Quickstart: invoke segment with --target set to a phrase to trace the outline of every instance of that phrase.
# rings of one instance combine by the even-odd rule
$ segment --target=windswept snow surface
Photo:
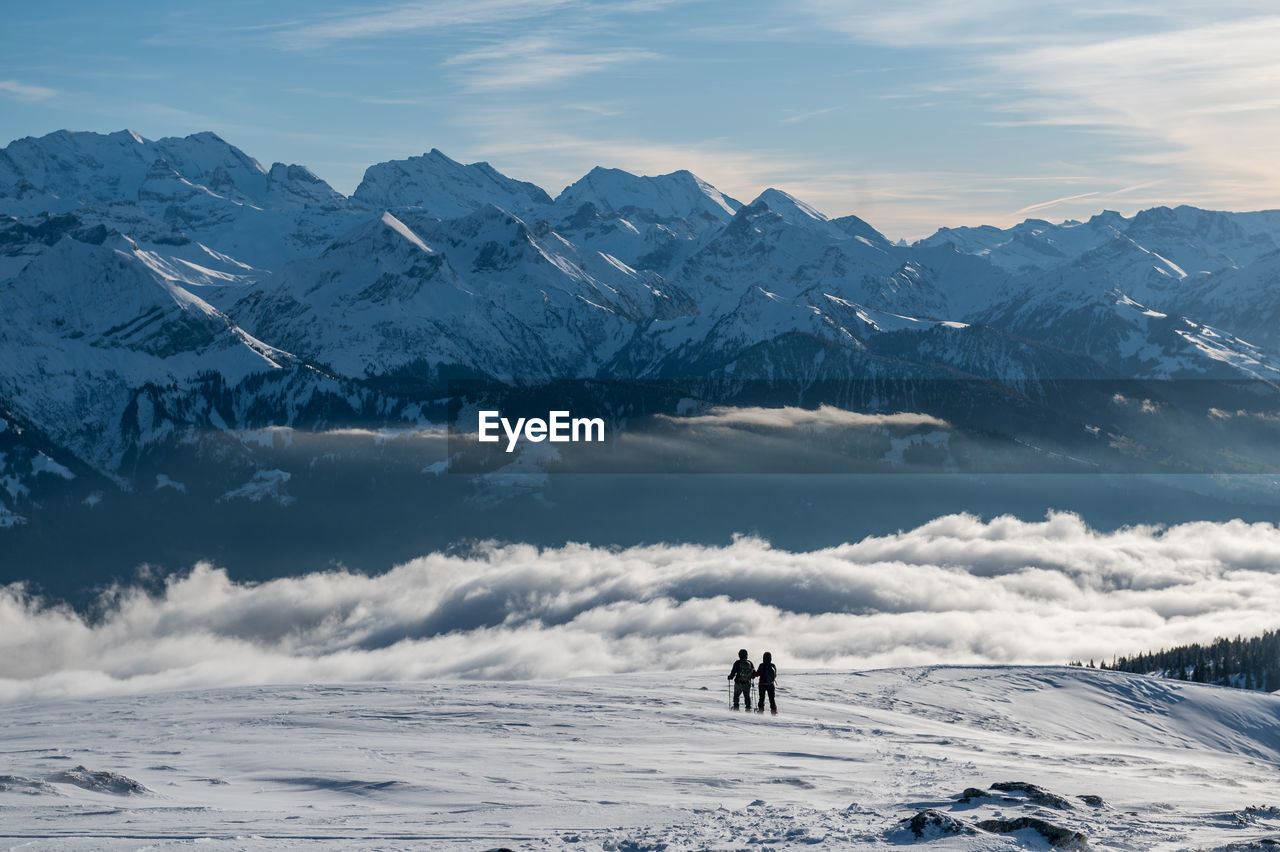
[[[929,808],[971,827],[989,820],[1031,818],[1081,834],[1096,849],[1217,849],[1280,837],[1276,774],[1280,764],[1280,697],[1087,669],[1018,667],[926,668],[864,672],[787,672],[782,660],[778,717],[729,711],[724,672],[685,672],[547,681],[275,686],[10,705],[0,719],[6,775],[0,778],[0,834],[11,848],[170,849],[203,842],[204,848],[693,850],[897,848],[989,850],[1050,848],[1035,829],[916,839],[904,821]],[[1001,782],[1035,786],[1052,795],[1032,802],[1031,788],[1001,792],[988,788]],[[967,787],[992,794],[961,801]]]

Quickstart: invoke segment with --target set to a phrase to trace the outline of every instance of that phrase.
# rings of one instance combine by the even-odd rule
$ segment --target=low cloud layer
[[[1095,532],[1073,514],[1053,514],[1040,522],[952,514],[905,532],[811,552],[787,552],[747,537],[722,547],[666,545],[613,549],[576,545],[547,550],[525,545],[485,546],[463,555],[427,555],[377,576],[324,571],[257,584],[235,583],[221,569],[201,564],[152,595],[139,588],[115,590],[94,620],[30,599],[17,586],[0,590],[0,701],[259,683],[474,678],[519,679],[728,666],[739,647],[772,651],[782,670],[817,667],[848,669],[943,663],[1063,663],[1273,629],[1280,619],[1280,529],[1271,524],[1201,523]]]
[[[951,428],[946,421],[927,414],[910,412],[883,414],[853,412],[824,404],[815,409],[805,409],[797,407],[714,407],[703,414],[681,418],[659,415],[664,421],[697,426],[702,425],[733,427],[758,427],[783,429],[802,428],[846,428],[891,426],[916,428],[924,426]]]

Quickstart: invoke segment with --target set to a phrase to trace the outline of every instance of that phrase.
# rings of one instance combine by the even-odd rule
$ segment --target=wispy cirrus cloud
[[[1088,199],[1094,204],[1105,205],[1113,202],[1119,204],[1128,202],[1136,193],[1161,185],[1165,181],[1157,179],[1112,190],[1102,190],[1083,193],[1054,199],[1029,205],[1013,212],[1011,216],[1015,218],[1026,214],[1048,210],[1066,205],[1072,202]]]
[[[1038,203],[1026,206],[1014,212],[1014,216],[1022,215],[1058,206],[1067,202],[1072,201],[1099,196],[1099,192],[1090,192],[1073,195]]]
[[[0,80],[0,91],[10,96],[26,101],[40,101],[52,98],[61,93],[57,89],[24,83],[12,79]]]
[[[630,47],[597,50],[576,48],[559,39],[544,35],[526,35],[460,53],[446,60],[444,65],[459,69],[465,87],[472,91],[506,91],[543,86],[576,77],[598,73],[611,67],[660,59],[661,55],[653,51]]]
[[[787,115],[778,121],[784,124],[790,124],[799,123],[807,120],[838,111],[840,106],[832,106],[823,108]]]
[[[1094,44],[1046,45],[995,61],[998,68],[1019,80],[1024,88],[1047,95],[1049,100],[1074,104],[1082,122],[1113,132],[1142,135],[1157,147],[1133,153],[1134,160],[1178,169],[1182,180],[1220,188],[1224,197],[1245,198],[1271,206],[1280,187],[1280,168],[1276,165],[1274,139],[1280,136],[1280,55],[1273,49],[1280,40],[1280,15],[1197,26],[1157,34],[1117,38]],[[1046,108],[1032,100],[1014,108]]]
[[[992,123],[1012,127],[1051,127],[1108,138],[1106,155],[1120,172],[1162,169],[1165,173],[1165,199],[1235,207],[1272,206],[1280,190],[1280,171],[1273,140],[1280,135],[1280,51],[1280,17],[1269,3],[1239,2],[1209,6],[1184,0],[1156,3],[1145,0],[1116,7],[1053,0],[1033,6],[1008,0],[979,0],[965,5],[937,0],[912,0],[892,5],[806,0],[804,6],[823,26],[859,42],[897,47],[943,49],[957,57],[948,81],[958,91],[993,97],[991,111],[1010,116]]]
[[[317,49],[339,42],[408,34],[429,29],[434,30],[462,27],[489,27],[499,21],[508,24],[517,21],[533,19],[572,7],[583,5],[582,0],[430,0],[369,11],[351,11],[334,14],[318,21],[292,22],[279,28],[274,35],[280,44],[288,49],[304,50]]]
[[[1135,0],[1122,6],[1081,3],[1070,0],[1050,0],[1031,6],[1019,0],[973,0],[964,4],[945,0],[905,0],[889,5],[860,0],[801,0],[801,8],[818,18],[827,29],[865,40],[897,46],[953,46],[970,47],[999,46],[1017,49],[1044,43],[1093,43],[1122,31],[1148,32],[1186,26],[1265,11],[1268,5],[1262,2],[1221,3],[1210,8],[1193,0]]]

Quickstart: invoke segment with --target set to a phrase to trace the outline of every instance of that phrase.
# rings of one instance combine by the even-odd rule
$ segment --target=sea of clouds
[[[1074,514],[1055,513],[1038,522],[950,514],[910,530],[810,552],[788,552],[751,537],[718,547],[664,544],[617,549],[578,545],[555,548],[490,544],[462,553],[429,554],[375,576],[329,570],[259,583],[238,583],[218,567],[203,563],[155,588],[128,587],[111,590],[91,617],[29,597],[19,585],[0,589],[0,701],[265,683],[456,679],[527,679],[627,672],[728,668],[739,647],[772,652],[781,670],[818,667],[848,669],[947,663],[1066,663],[1274,629],[1280,622],[1280,527],[1239,521],[1095,531]]]

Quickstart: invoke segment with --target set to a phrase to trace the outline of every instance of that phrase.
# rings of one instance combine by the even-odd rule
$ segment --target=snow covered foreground
[[[1271,849],[1280,828],[1280,697],[1085,669],[1013,667],[956,668],[781,674],[778,717],[731,713],[723,672],[704,672],[527,682],[473,682],[256,687],[12,705],[0,715],[0,848],[171,849],[202,841],[205,848],[551,849],[612,850],[875,848],[918,845],[922,849],[1049,849],[1044,829],[1006,830],[1033,820],[1086,836],[1089,847],[1119,849]],[[937,812],[919,839],[905,821],[930,808]],[[939,836],[938,822],[977,833]],[[960,801],[965,788],[981,788],[987,796]],[[974,828],[1004,820],[1005,833]],[[1020,789],[989,790],[1008,781]]]

